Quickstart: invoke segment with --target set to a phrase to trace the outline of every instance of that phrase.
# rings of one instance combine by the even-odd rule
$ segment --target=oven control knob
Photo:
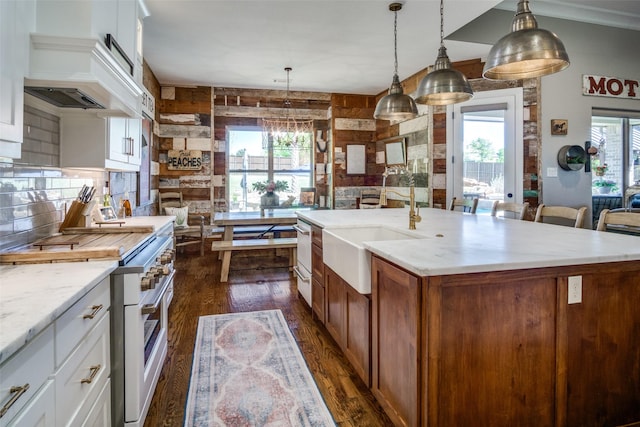
[[[166,265],[161,267],[160,266],[162,274],[165,274],[163,275],[167,276],[171,273],[171,269],[170,266]]]
[[[147,273],[151,276],[154,283],[154,288],[156,284],[160,283],[161,279],[161,275],[159,271],[157,272],[153,272]]]
[[[164,251],[164,252],[161,256],[161,262],[162,264],[166,264],[172,262],[175,258],[175,251],[172,249],[168,249]]]
[[[148,274],[152,275],[155,278],[157,278],[164,274],[163,271],[160,266],[153,266],[155,267],[151,267]]]
[[[141,289],[142,291],[146,291],[154,288],[155,286],[155,282],[152,277],[146,276],[141,279]]]

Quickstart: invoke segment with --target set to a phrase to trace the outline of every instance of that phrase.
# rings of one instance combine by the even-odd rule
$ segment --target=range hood
[[[60,108],[71,108],[93,110],[99,109],[105,116],[141,117],[142,88],[118,61],[101,40],[92,38],[65,37],[31,33],[29,72],[25,80],[25,91]]]
[[[32,95],[56,106],[62,108],[102,109],[106,108],[94,100],[86,94],[75,88],[62,88],[40,87],[25,87],[24,91]]]

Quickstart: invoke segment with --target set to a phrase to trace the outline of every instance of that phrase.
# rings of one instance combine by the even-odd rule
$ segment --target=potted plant
[[[616,182],[612,180],[607,180],[601,179],[593,182],[593,187],[594,187],[598,190],[599,194],[608,194],[613,191],[615,192],[617,189],[617,184]]]
[[[277,194],[274,193],[277,191],[286,191],[288,188],[288,183],[285,181],[266,181],[262,182],[256,182],[252,184],[252,188],[260,193],[264,193],[261,197],[261,208],[275,207],[279,206],[279,198]]]

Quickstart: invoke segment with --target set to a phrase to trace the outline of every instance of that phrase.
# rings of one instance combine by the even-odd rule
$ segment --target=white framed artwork
[[[366,170],[366,145],[357,145],[353,144],[346,146],[347,150],[346,154],[347,170],[347,174],[365,174]]]

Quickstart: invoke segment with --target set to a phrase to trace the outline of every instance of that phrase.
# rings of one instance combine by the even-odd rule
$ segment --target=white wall
[[[571,63],[570,67],[559,73],[541,78],[541,95],[540,128],[542,149],[540,155],[541,162],[542,204],[573,206],[586,205],[591,210],[591,173],[585,173],[584,169],[576,172],[562,170],[557,163],[557,153],[563,145],[579,145],[584,147],[584,142],[590,140],[592,107],[640,111],[640,100],[586,96],[582,95],[582,74],[617,77],[640,80],[640,56],[637,49],[640,44],[640,32],[610,28],[542,17],[538,17],[539,27],[554,31],[565,44]],[[551,135],[550,119],[568,119],[568,134],[563,136]],[[547,176],[547,168],[558,168],[558,177]],[[591,212],[587,219],[590,223]]]

